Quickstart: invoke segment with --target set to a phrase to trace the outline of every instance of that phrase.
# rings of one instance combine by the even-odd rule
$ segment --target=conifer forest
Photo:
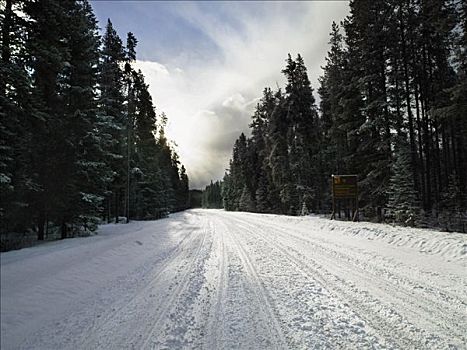
[[[98,32],[98,24],[88,1],[65,0],[31,1],[6,0],[1,13],[1,54],[0,81],[1,147],[0,170],[2,233],[34,231],[40,241],[53,231],[64,239],[80,232],[94,230],[98,221],[117,222],[132,219],[152,219],[164,217],[170,212],[186,209],[188,205],[188,179],[185,169],[164,133],[167,117],[162,113],[157,114],[143,74],[131,67],[136,58],[137,39],[130,31],[125,42],[117,35],[110,18],[105,26],[105,34],[101,37]]]
[[[132,349],[434,349],[467,350],[467,0],[197,1],[65,0],[0,0],[0,349],[99,350]]]
[[[235,142],[230,163],[223,179],[207,186],[202,197],[203,207],[286,215],[329,214],[331,209],[330,177],[334,174],[354,174],[358,176],[359,219],[389,222],[412,226],[433,226],[448,230],[466,231],[467,203],[467,86],[466,35],[467,7],[464,2],[453,0],[402,0],[386,1],[352,0],[349,14],[340,24],[333,22],[330,29],[329,49],[318,87],[312,88],[302,55],[288,55],[282,68],[287,84],[276,89],[265,87],[251,119],[250,133],[242,133]],[[0,140],[1,233],[35,232],[39,241],[53,233],[65,238],[81,232],[94,230],[99,222],[118,222],[133,219],[156,219],[189,207],[189,185],[187,173],[165,132],[168,117],[161,111],[157,112],[142,72],[134,69],[138,39],[130,32],[123,41],[109,19],[102,36],[89,2],[69,0],[25,1],[4,0],[1,13]]]
[[[449,230],[466,230],[467,188],[467,60],[466,47],[467,4],[461,1],[434,0],[350,1],[350,15],[339,24],[332,23],[329,42],[330,46],[318,89],[319,104],[315,98],[303,58],[289,55],[282,71],[286,78],[286,86],[277,90],[265,88],[251,120],[251,137],[241,134],[235,143],[229,169],[223,180],[222,194],[226,210],[297,215],[311,213],[331,213],[330,179],[332,174],[358,174],[360,219],[392,222],[413,226],[436,226]]]

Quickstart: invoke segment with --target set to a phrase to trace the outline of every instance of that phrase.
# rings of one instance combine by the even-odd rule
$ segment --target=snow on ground
[[[365,223],[337,222],[315,217],[292,217],[225,212],[218,210],[192,210],[172,215],[169,219],[102,226],[97,236],[65,240],[1,254],[1,349],[178,349],[182,348],[211,349],[410,349],[467,349],[467,235]]]

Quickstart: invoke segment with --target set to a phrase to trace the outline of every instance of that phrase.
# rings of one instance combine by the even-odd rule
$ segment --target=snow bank
[[[411,228],[364,222],[346,222],[334,221],[318,218],[312,220],[318,220],[318,226],[324,230],[334,231],[337,230],[343,234],[371,240],[377,239],[399,247],[407,247],[414,248],[422,253],[442,256],[449,259],[457,260],[463,258],[467,253],[467,235],[459,233],[449,233],[417,228]]]
[[[424,254],[439,256],[449,260],[460,260],[466,257],[467,253],[467,234],[448,232],[442,232],[429,229],[394,226],[387,224],[364,222],[358,222],[330,220],[321,216],[292,217],[288,216],[269,214],[261,214],[267,221],[271,220],[279,224],[288,225],[290,224],[306,232],[325,232],[328,234],[334,234],[338,233],[347,236],[351,236],[355,238],[370,240],[377,240],[396,247],[408,247]],[[257,214],[242,213],[242,215],[251,215],[257,217]]]

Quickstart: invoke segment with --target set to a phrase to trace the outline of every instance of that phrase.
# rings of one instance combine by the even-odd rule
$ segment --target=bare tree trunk
[[[403,62],[403,66],[405,89],[405,94],[408,122],[409,135],[411,154],[412,169],[414,182],[415,187],[416,191],[420,193],[420,184],[419,177],[417,173],[417,163],[416,159],[417,155],[415,140],[414,125],[413,118],[413,114],[411,106],[411,94],[407,52],[405,32],[405,25],[404,21],[402,17],[402,8],[400,14],[401,36],[402,48]]]
[[[67,226],[65,220],[62,220],[61,227],[61,239],[63,239],[67,238]]]
[[[426,193],[426,209],[430,211],[432,207],[431,176],[431,139],[429,129],[429,125],[428,118],[426,110],[426,103],[422,97],[421,102],[421,108],[423,131],[424,135],[423,140],[424,138],[425,160],[425,171]]]
[[[107,223],[110,223],[111,221],[111,200],[110,196],[107,196]]]
[[[427,208],[426,203],[426,191],[424,171],[424,159],[423,152],[422,131],[422,127],[420,117],[420,110],[419,93],[416,85],[415,96],[416,111],[417,125],[418,143],[419,149],[419,162],[420,172],[421,188],[420,186],[421,192],[421,200],[423,204],[423,208],[425,209]]]
[[[119,223],[119,189],[115,190],[115,209],[114,207],[115,213],[114,211],[115,217],[115,223]]]
[[[42,209],[39,213],[38,224],[38,235],[37,239],[40,240],[44,240],[45,234],[45,221],[46,221],[45,217],[45,213]]]

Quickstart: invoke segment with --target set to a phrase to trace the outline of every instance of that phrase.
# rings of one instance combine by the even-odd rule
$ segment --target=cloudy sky
[[[169,120],[167,134],[176,144],[176,148],[182,162],[187,168],[191,188],[202,188],[212,180],[221,179],[228,165],[234,141],[242,131],[248,134],[248,126],[253,111],[264,87],[268,86],[274,88],[284,85],[284,79],[281,73],[288,53],[295,57],[299,52],[304,58],[312,85],[316,91],[328,46],[329,34],[332,21],[340,22],[348,13],[348,1],[276,2],[170,2],[148,1],[92,1],[92,5],[102,28],[110,17],[121,38],[125,38],[128,31],[132,31],[139,40],[137,51],[138,58],[137,67],[143,71],[158,111],[166,113]]]

